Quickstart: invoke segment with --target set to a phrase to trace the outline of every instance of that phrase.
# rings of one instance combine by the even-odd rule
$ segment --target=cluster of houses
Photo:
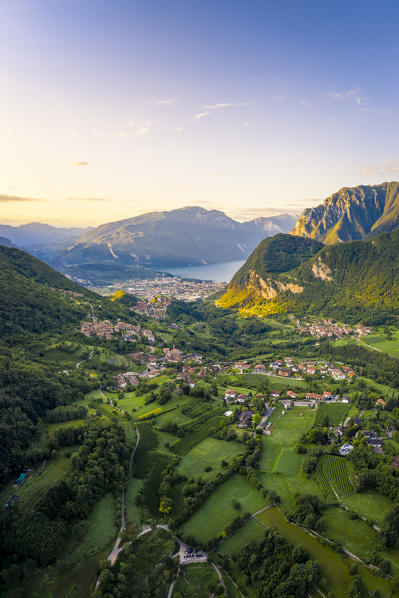
[[[281,377],[302,379],[303,375],[312,376],[319,376],[324,377],[330,375],[335,381],[350,379],[356,375],[352,368],[345,366],[338,367],[332,363],[302,362],[295,362],[291,357],[287,357],[283,360],[276,360],[267,365],[263,363],[257,363],[253,365],[246,362],[235,362],[232,366],[233,370],[241,374],[245,372],[264,375],[275,375]]]
[[[138,340],[140,335],[144,336],[151,345],[155,342],[155,338],[153,332],[147,329],[143,329],[140,325],[135,325],[118,320],[115,325],[108,320],[99,321],[95,318],[91,321],[86,321],[81,324],[81,331],[85,336],[90,337],[95,336],[109,340],[113,338],[114,333],[121,333],[121,340]]]
[[[156,320],[162,320],[166,318],[166,314],[167,308],[171,303],[171,299],[164,295],[157,295],[148,301],[142,300],[138,301],[135,306],[130,309],[134,312],[139,314],[143,316],[152,318]]]
[[[338,324],[333,321],[334,320],[328,319],[317,322],[302,322],[298,319],[293,318],[300,333],[303,334],[309,334],[321,338],[332,338],[332,337],[340,339],[347,335],[354,334],[360,336],[362,336],[373,333],[372,329],[361,324],[354,328],[344,324]]]
[[[132,372],[128,372],[124,373],[119,373],[116,377],[116,389],[119,390],[123,390],[127,388],[129,386],[133,386],[133,387],[138,385],[138,379],[136,374]]]

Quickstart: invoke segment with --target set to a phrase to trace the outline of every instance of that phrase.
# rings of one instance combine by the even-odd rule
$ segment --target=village
[[[358,324],[355,328],[345,324],[338,324],[331,319],[327,319],[309,322],[310,321],[302,321],[298,318],[291,316],[292,321],[294,322],[298,330],[301,334],[309,334],[316,337],[323,338],[332,338],[341,339],[348,335],[354,335],[361,337],[371,333],[374,331],[369,327],[367,327],[362,324]]]

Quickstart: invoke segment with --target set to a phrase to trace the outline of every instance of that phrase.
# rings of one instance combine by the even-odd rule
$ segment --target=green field
[[[315,425],[322,426],[335,426],[340,424],[344,421],[348,414],[350,409],[350,404],[326,403],[321,403],[317,409],[315,421]]]
[[[68,562],[74,563],[91,556],[103,549],[111,546],[117,535],[117,528],[114,521],[114,500],[112,494],[108,494],[99,500],[87,521],[88,529],[82,541],[73,551],[68,557]]]
[[[332,540],[343,545],[344,547],[358,556],[363,560],[367,560],[372,550],[379,544],[378,532],[361,519],[351,519],[350,514],[341,508],[335,507],[329,507],[326,511],[323,517],[326,527],[323,535]]]
[[[208,563],[195,563],[181,567],[174,591],[175,593],[179,592],[184,598],[207,598],[213,594],[212,590],[219,584],[219,578],[214,568]]]
[[[235,553],[239,552],[241,548],[251,541],[261,541],[264,537],[264,529],[256,519],[257,518],[252,518],[247,522],[228,538],[218,547],[218,552],[221,554],[230,556]]]
[[[399,331],[395,330],[392,334],[392,340],[388,340],[383,334],[375,334],[363,336],[361,340],[365,343],[382,351],[394,357],[399,357]]]
[[[358,513],[361,517],[365,517],[369,521],[374,522],[381,527],[383,526],[385,518],[389,511],[394,507],[394,503],[388,498],[375,492],[366,492],[362,493],[354,493],[342,497],[342,503],[352,510]]]
[[[235,474],[227,481],[217,487],[209,497],[182,527],[181,531],[193,537],[201,543],[208,542],[222,532],[224,528],[230,524],[237,516],[246,512],[253,513],[264,507],[266,502],[259,492],[253,488],[245,478],[237,474]],[[233,500],[238,501],[241,505],[241,511],[237,511],[233,506]]]
[[[320,485],[322,491],[326,498],[330,498],[335,499],[353,492],[353,487],[349,478],[347,465],[345,457],[324,454],[318,460],[315,471],[315,477]]]
[[[126,516],[133,521],[138,528],[140,526],[141,518],[141,512],[139,508],[136,504],[135,500],[143,486],[143,480],[135,477],[131,477],[128,484],[126,489],[125,500]]]
[[[323,545],[314,538],[294,525],[286,521],[280,511],[275,507],[271,507],[257,516],[257,519],[267,527],[275,527],[289,540],[294,544],[300,545],[317,560],[323,565],[323,573],[327,583],[320,583],[321,588],[325,591],[331,592],[337,597],[344,598],[348,598],[351,585],[352,579],[349,573],[349,566],[355,562],[347,558],[344,560],[340,555],[327,546]],[[388,598],[399,595],[393,588],[392,584],[388,581],[371,573],[367,568],[359,566],[359,573],[367,588],[373,591],[378,591],[381,598]]]
[[[182,460],[178,468],[178,472],[188,477],[196,476],[200,476],[205,479],[214,477],[218,471],[222,471],[221,462],[222,459],[229,463],[233,460],[233,458],[243,452],[243,447],[239,443],[232,441],[225,441],[208,437],[192,448],[187,454],[183,456]],[[204,472],[207,466],[213,467],[210,472]]]
[[[301,438],[312,426],[316,411],[306,407],[293,407],[290,411],[286,411],[279,405],[268,420],[273,423],[271,436],[262,436],[263,450],[260,460],[259,473],[260,480],[267,489],[275,491],[280,497],[284,508],[290,509],[293,505],[294,495],[298,492],[322,496],[319,486],[315,480],[308,479],[302,470],[302,456],[296,452],[296,445]]]

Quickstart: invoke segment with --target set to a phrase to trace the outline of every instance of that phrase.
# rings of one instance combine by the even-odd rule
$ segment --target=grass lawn
[[[261,471],[271,472],[277,471],[280,459],[283,459],[281,469],[284,469],[284,461],[293,463],[294,459],[291,454],[302,435],[308,431],[313,424],[314,415],[315,411],[305,407],[293,407],[290,411],[285,411],[282,406],[278,406],[268,420],[272,423],[272,432],[270,436],[262,436],[263,445],[263,449],[259,467]],[[288,451],[288,455],[283,456],[282,453]],[[283,409],[285,414],[282,415]]]
[[[302,460],[302,457],[292,449],[284,449],[280,454],[278,461],[275,468],[275,472],[283,475],[290,476],[294,476],[299,473]]]
[[[83,559],[93,555],[103,549],[111,546],[116,537],[118,531],[114,521],[114,497],[110,494],[108,494],[100,499],[93,510],[88,519],[88,529],[82,541],[66,559],[72,563],[81,561]]]
[[[200,476],[206,479],[214,477],[218,471],[222,471],[221,462],[222,459],[229,463],[236,456],[243,452],[243,446],[236,442],[232,441],[224,441],[209,437],[204,440],[195,446],[184,456],[178,468],[178,472],[188,477],[195,476]],[[213,471],[205,472],[206,466],[211,466]]]
[[[176,583],[174,592],[179,592],[185,598],[208,598],[212,593],[212,589],[219,584],[219,578],[214,568],[208,563],[196,563],[181,567],[180,573]]]
[[[361,519],[351,519],[349,513],[344,510],[337,507],[331,507],[326,510],[323,519],[326,525],[326,529],[323,535],[332,540],[343,545],[344,547],[358,556],[363,560],[367,560],[372,550],[379,544],[378,534],[379,533]]]
[[[264,537],[265,530],[261,524],[254,518],[252,518],[222,543],[218,548],[218,553],[231,556],[231,555],[240,551],[242,547],[249,543],[251,541],[261,541]]]
[[[301,469],[303,456],[296,453],[295,447],[302,436],[312,426],[316,411],[306,407],[294,407],[286,412],[282,406],[278,406],[272,414],[269,420],[273,423],[271,436],[262,436],[263,448],[259,468],[259,476],[262,483],[267,489],[275,491],[281,498],[282,506],[288,509],[292,507],[295,493],[314,494],[322,498],[322,494],[318,485],[314,480],[308,479]]]
[[[343,496],[342,499],[343,504],[359,514],[360,516],[364,517],[368,520],[374,522],[381,527],[383,526],[385,517],[389,511],[393,508],[394,504],[389,498],[374,492],[367,492],[365,493],[355,493],[348,496]]]
[[[238,474],[235,474],[227,481],[216,488],[210,496],[183,526],[181,529],[184,533],[194,537],[200,542],[206,543],[217,535],[240,514],[247,512],[253,513],[265,506],[266,502],[259,492],[252,487],[246,479]],[[241,505],[241,511],[237,511],[232,504],[233,500],[237,500]]]
[[[131,477],[128,484],[126,491],[125,500],[126,514],[128,518],[135,522],[137,527],[139,527],[141,519],[140,508],[136,504],[135,500],[140,491],[143,486],[144,481],[141,478]]]

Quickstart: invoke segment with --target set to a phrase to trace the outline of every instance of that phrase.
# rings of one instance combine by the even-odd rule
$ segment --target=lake
[[[245,260],[239,260],[235,261],[199,266],[172,268],[163,267],[162,271],[178,276],[191,279],[206,280],[211,280],[217,282],[229,282],[233,276],[245,262]]]

